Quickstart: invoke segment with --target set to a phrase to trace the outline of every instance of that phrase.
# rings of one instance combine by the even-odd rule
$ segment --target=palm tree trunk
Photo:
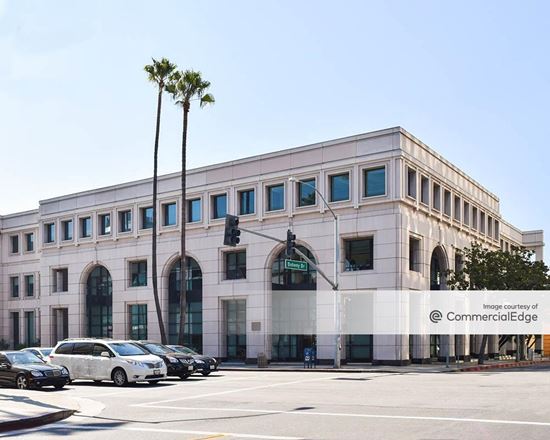
[[[152,233],[152,276],[153,292],[155,303],[161,338],[163,344],[167,343],[160,302],[158,291],[157,268],[157,237],[156,233],[157,229],[157,202],[158,158],[159,137],[160,129],[160,122],[163,87],[159,87],[157,109],[156,131],[155,136],[154,159],[153,186],[153,200],[152,205],[153,216]]]
[[[180,317],[178,339],[178,345],[185,345],[185,331],[187,304],[186,292],[187,288],[186,259],[186,207],[187,203],[186,198],[186,156],[189,104],[184,103],[183,108],[183,122],[182,145],[182,155],[181,160],[182,164],[181,177],[181,231],[180,254],[181,258],[180,263]]]

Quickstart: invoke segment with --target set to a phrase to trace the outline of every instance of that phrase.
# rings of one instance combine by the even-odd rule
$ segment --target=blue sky
[[[504,217],[522,229],[550,229],[550,210],[548,201],[550,148],[544,141],[549,121],[550,77],[548,2],[456,2],[422,1],[339,2],[309,1],[246,2],[136,1],[0,1],[0,214],[35,208],[40,199],[150,176],[156,92],[141,69],[153,57],[167,56],[181,67],[199,69],[211,83],[217,104],[207,109],[192,109],[189,139],[189,167],[193,167],[398,125],[403,126],[499,196]],[[159,169],[164,173],[179,169],[180,113],[167,97],[163,112]]]

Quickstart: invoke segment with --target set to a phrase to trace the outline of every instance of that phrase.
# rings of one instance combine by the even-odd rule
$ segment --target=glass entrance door
[[[227,300],[225,304],[226,330],[227,360],[235,360],[244,361],[246,358],[246,300]]]

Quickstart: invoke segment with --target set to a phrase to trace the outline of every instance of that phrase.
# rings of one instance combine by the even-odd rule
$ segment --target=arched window
[[[87,328],[89,337],[112,337],[112,280],[109,272],[104,266],[96,266],[90,273],[87,280],[86,300],[87,312]]]

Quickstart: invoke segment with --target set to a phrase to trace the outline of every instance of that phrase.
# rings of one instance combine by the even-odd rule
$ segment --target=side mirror
[[[111,357],[109,353],[106,351],[102,351],[104,352],[101,352],[100,356],[103,357],[109,358]]]

